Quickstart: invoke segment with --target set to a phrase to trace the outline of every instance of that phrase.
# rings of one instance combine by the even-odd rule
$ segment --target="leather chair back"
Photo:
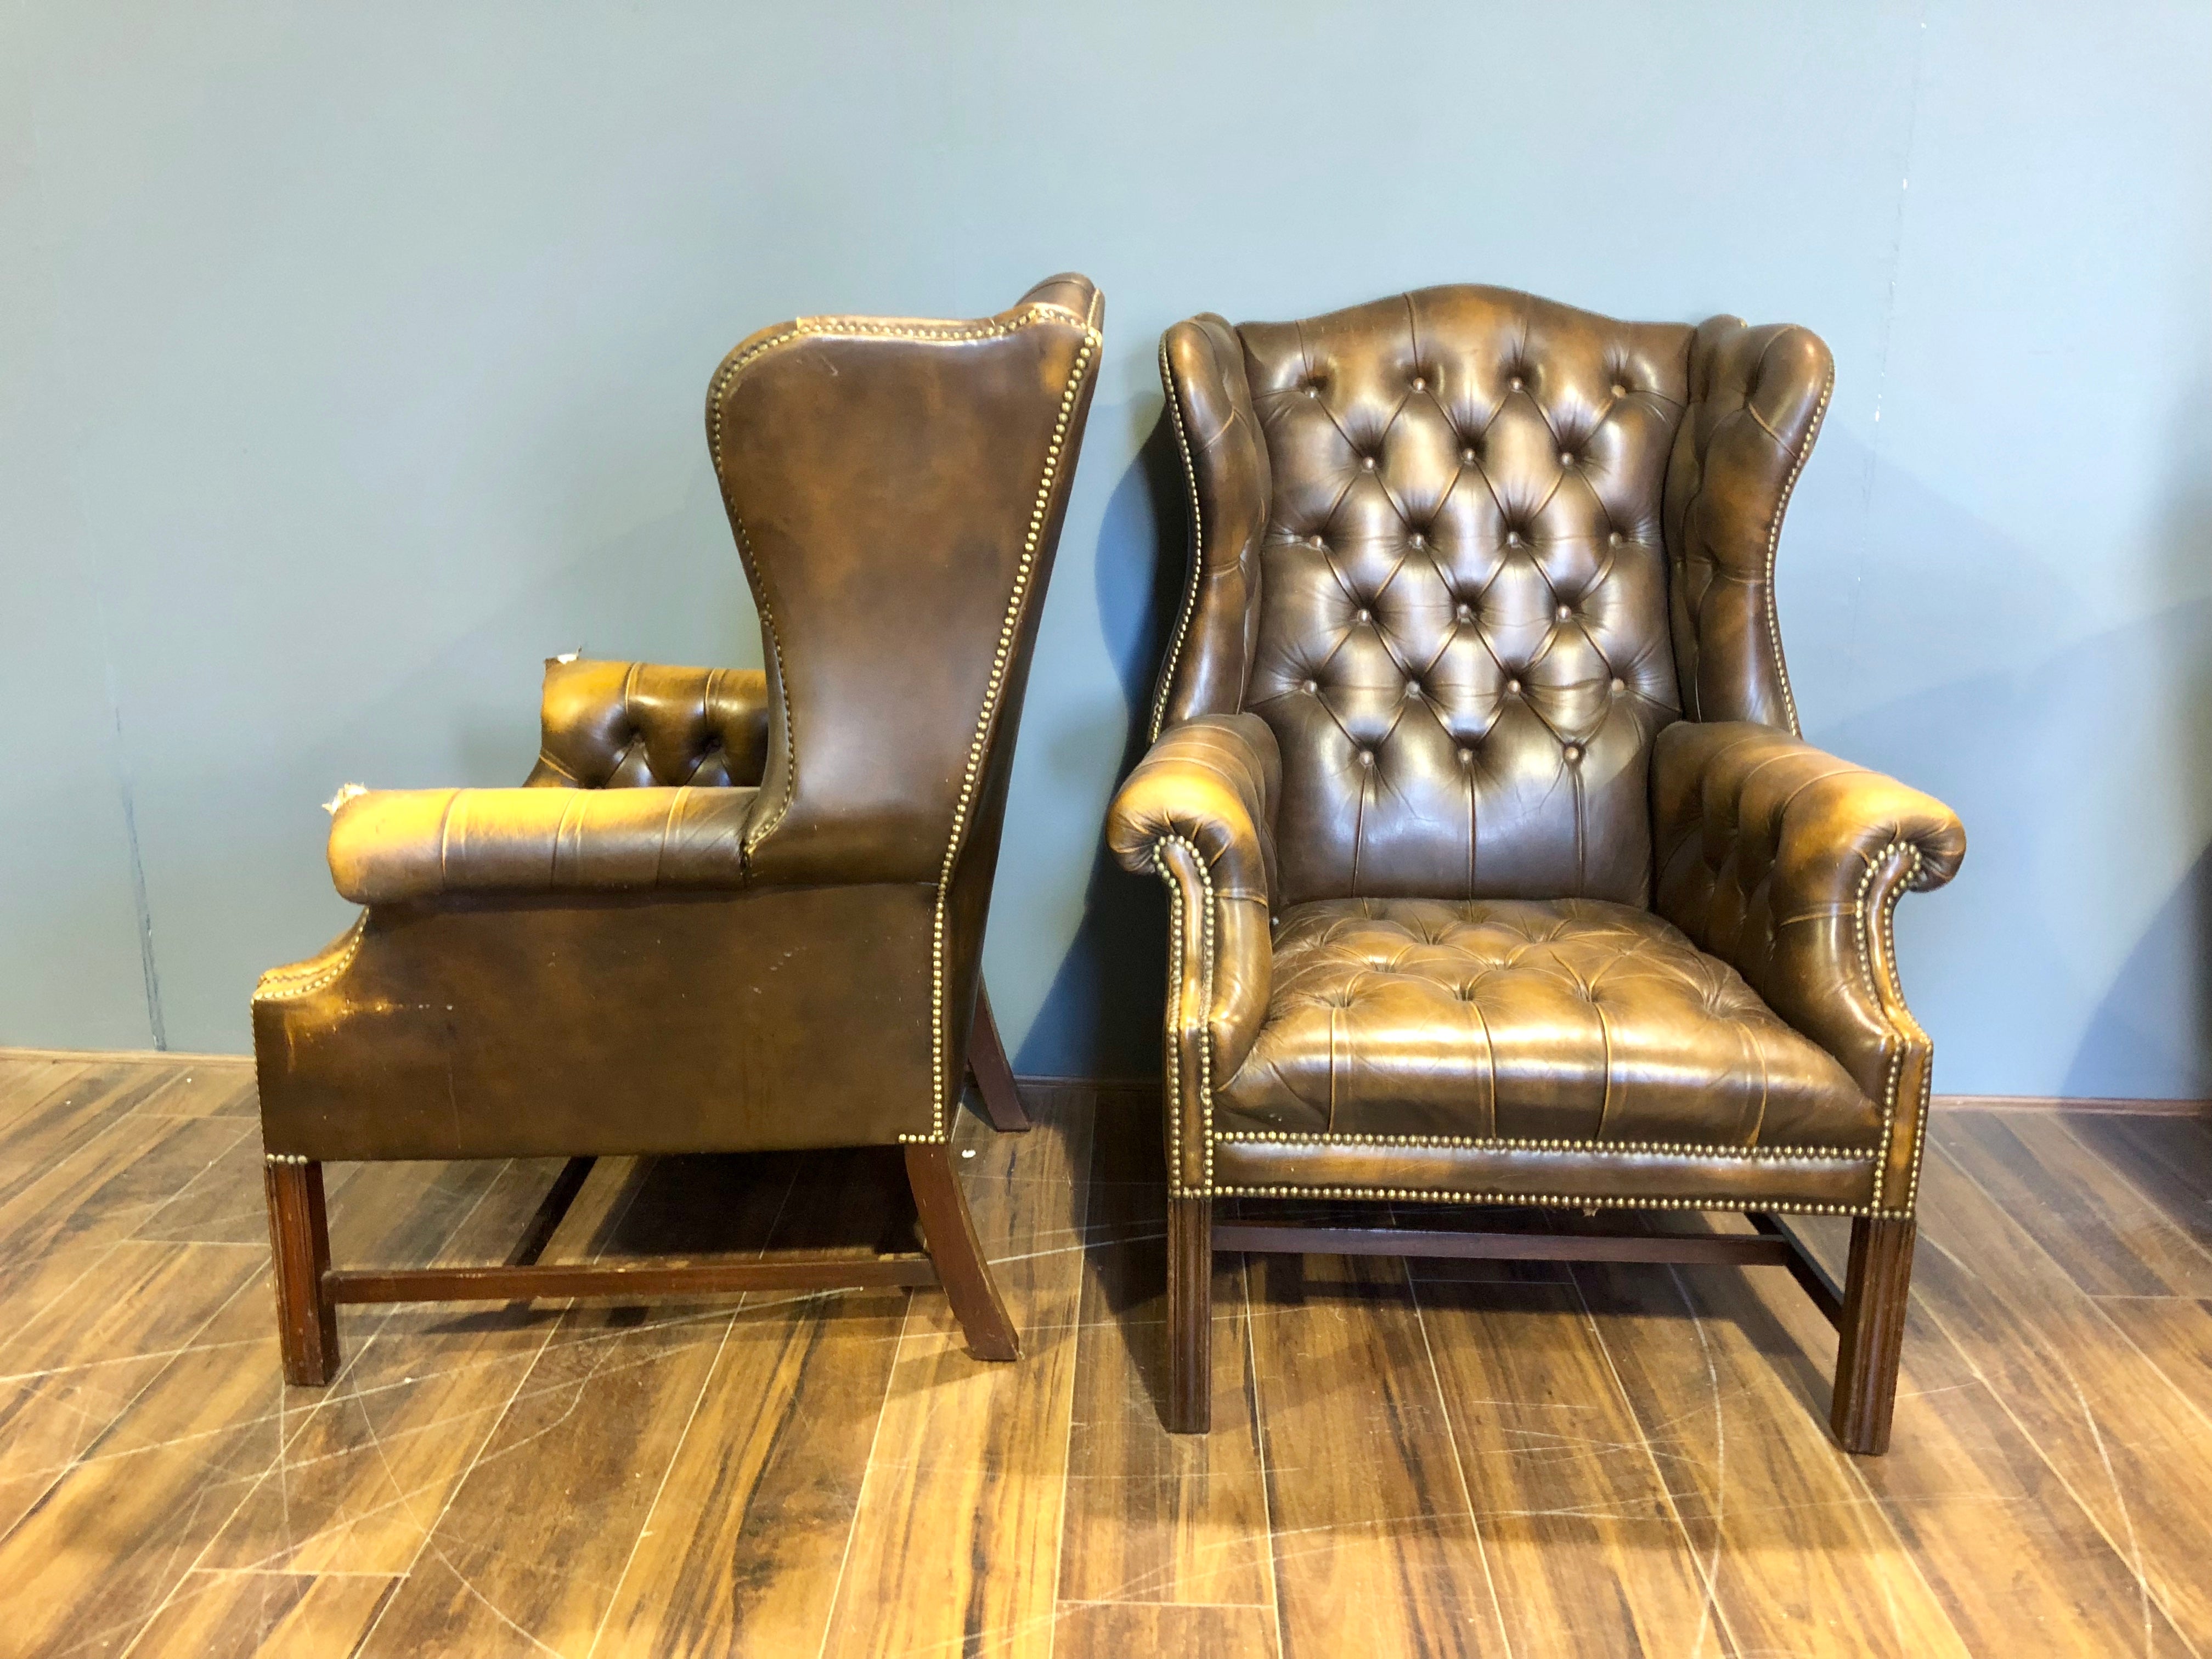
[[[1593,897],[1646,903],[1652,878],[1649,767],[1656,733],[1684,713],[1788,723],[1787,684],[1771,626],[1770,526],[1739,521],[1773,506],[1774,444],[1787,436],[1786,462],[1826,395],[1826,349],[1805,331],[1621,323],[1505,289],[1436,288],[1296,323],[1231,325],[1208,315],[1171,329],[1162,351],[1196,491],[1213,509],[1200,527],[1191,598],[1164,672],[1154,730],[1196,714],[1249,709],[1272,726],[1281,751],[1279,904],[1338,896]],[[1796,403],[1763,428],[1753,404],[1765,348],[1785,331],[1820,359],[1775,380]],[[1694,379],[1723,394],[1686,422]]]
[[[761,617],[769,697],[766,772],[744,835],[749,876],[758,884],[820,882],[951,884],[962,864],[981,862],[987,888],[1029,659],[1096,374],[1101,307],[1097,291],[1081,277],[1054,277],[995,317],[966,324],[815,317],[762,331],[733,349],[711,382],[706,419],[712,456]]]

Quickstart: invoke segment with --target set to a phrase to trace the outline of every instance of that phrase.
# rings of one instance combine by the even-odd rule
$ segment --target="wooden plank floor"
[[[1026,1342],[1018,1365],[968,1360],[939,1295],[884,1291],[663,1304],[342,1310],[345,1369],[328,1390],[286,1389],[278,1377],[250,1073],[241,1064],[40,1055],[0,1061],[0,1655],[1042,1656],[1053,1659],[1340,1656],[2212,1655],[2212,1126],[2188,1116],[1952,1110],[1938,1115],[1894,1449],[1881,1460],[1843,1457],[1823,1427],[1834,1339],[1782,1271],[1222,1257],[1213,1436],[1176,1440],[1160,1431],[1162,1199],[1155,1120],[1070,1087],[1031,1090],[1039,1129],[1012,1139],[963,1120],[962,1174]],[[902,1225],[893,1168],[871,1153],[602,1164],[550,1252],[823,1247]],[[496,1258],[525,1223],[555,1164],[332,1167],[334,1248],[351,1262]],[[1839,1268],[1841,1227],[1811,1228]]]

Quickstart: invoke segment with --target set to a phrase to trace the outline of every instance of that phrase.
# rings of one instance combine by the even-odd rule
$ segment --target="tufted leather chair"
[[[1103,301],[1086,278],[1044,282],[1007,312],[974,323],[813,317],[762,331],[737,347],[711,381],[708,442],[763,626],[766,672],[557,659],[546,665],[542,755],[523,788],[341,793],[328,848],[337,890],[364,908],[352,928],[313,959],[265,975],[253,997],[254,1031],[287,1376],[326,1382],[336,1367],[335,1303],[943,1282],[978,1357],[1012,1358],[1018,1340],[979,1252],[946,1145],[968,1073],[1001,1127],[1026,1127],[982,988],[979,963],[1024,682],[1097,365]],[[882,1145],[903,1146],[926,1252],[737,1263],[555,1266],[536,1259],[596,1157]],[[548,1157],[571,1160],[514,1258],[482,1267],[334,1272],[329,1265],[322,1161]]]
[[[1803,743],[1777,630],[1772,568],[1784,505],[1812,445],[1833,378],[1826,348],[1802,328],[1624,324],[1504,289],[1447,286],[1288,324],[1179,323],[1161,347],[1168,405],[1188,471],[1194,538],[1189,589],[1160,678],[1151,750],[1119,792],[1108,829],[1117,857],[1167,883],[1172,937],[1165,1043],[1170,1204],[1170,1427],[1206,1427],[1210,1252],[1224,1248],[1782,1262],[1796,1272],[1842,1329],[1834,1428],[1854,1451],[1886,1445],[1907,1284],[1931,1044],[1905,1006],[1893,959],[1890,916],[1901,894],[1948,881],[1964,854],[1962,828],[1942,804]],[[1396,1234],[1288,1224],[1279,1200],[1320,1198],[1626,1211],[1630,1228],[1533,1240],[1476,1210],[1431,1212],[1469,1224]],[[1855,1217],[1848,1286],[1830,1285],[1776,1212]],[[1689,1237],[1649,1219],[1666,1209],[1746,1212],[1752,1228]]]

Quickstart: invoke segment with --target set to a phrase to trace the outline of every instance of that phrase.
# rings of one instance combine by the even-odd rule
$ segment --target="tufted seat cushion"
[[[1333,899],[1287,910],[1276,935],[1269,1008],[1254,1048],[1216,1097],[1215,1133],[1446,1137],[1728,1147],[1771,1146],[1872,1149],[1881,1142],[1881,1115],[1835,1059],[1774,1015],[1733,968],[1697,949],[1678,928],[1643,909],[1604,901]]]

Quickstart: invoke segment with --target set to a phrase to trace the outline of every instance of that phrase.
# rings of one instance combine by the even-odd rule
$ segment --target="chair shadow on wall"
[[[1888,575],[1910,568],[1911,582],[1859,629],[1872,653],[1895,647],[1899,626],[1927,629],[1926,647],[1960,662],[1960,674],[1829,721],[1808,707],[1808,732],[1832,751],[1911,780],[1954,804],[1967,823],[1970,854],[1946,904],[1899,914],[1906,985],[1951,977],[1965,988],[1938,992],[1924,1012],[1936,1043],[1937,1091],[1994,1092],[1972,1072],[2026,1074],[2010,1062],[2024,1049],[2036,1090],[2069,1097],[2212,1097],[2212,427],[2182,422],[2161,482],[2162,505],[2142,533],[2158,550],[2135,574],[2172,599],[2087,635],[2078,630],[2083,593],[2112,572],[2066,563],[1904,468],[1867,457],[1882,520],[1910,538]],[[2188,837],[2186,866],[2137,922],[2149,870],[2179,831]],[[2069,1050],[2048,1030],[2023,1030],[2021,1021],[2055,1020],[2079,1030]],[[2114,960],[2113,938],[2133,935],[2109,970],[2081,965]],[[1948,643],[1941,633],[1961,616],[1976,623]]]
[[[2061,1090],[2069,1097],[2160,1093],[2179,1087],[2199,1100],[2212,1096],[2212,845],[2203,845],[2146,923],[2093,1016]],[[2153,690],[2169,698],[2168,810],[2179,811],[2196,836],[2212,834],[2212,598],[2185,601],[2092,641],[2094,656],[2110,656],[2116,670],[2146,663],[2157,679]],[[2212,427],[2200,420],[2179,425],[2180,442],[2167,467],[2166,499],[2154,529],[2166,592],[2198,591],[2212,573]],[[2148,793],[2154,781],[2148,766],[2134,781]],[[2212,386],[2199,384],[2192,406],[2200,409]],[[2118,1091],[2107,1080],[2117,1075],[2127,1080]],[[2157,720],[2158,708],[2140,704]]]
[[[1166,906],[1156,880],[1122,871],[1106,847],[1102,809],[1078,928],[1015,1060],[1018,1073],[1070,1075],[1088,1080],[1155,1079],[1159,1076],[1167,942]],[[1146,751],[1156,676],[1188,577],[1188,522],[1180,459],[1164,403],[1150,434],[1107,501],[1094,567],[1095,599],[1124,704],[1124,733],[1113,778],[1117,785]]]

